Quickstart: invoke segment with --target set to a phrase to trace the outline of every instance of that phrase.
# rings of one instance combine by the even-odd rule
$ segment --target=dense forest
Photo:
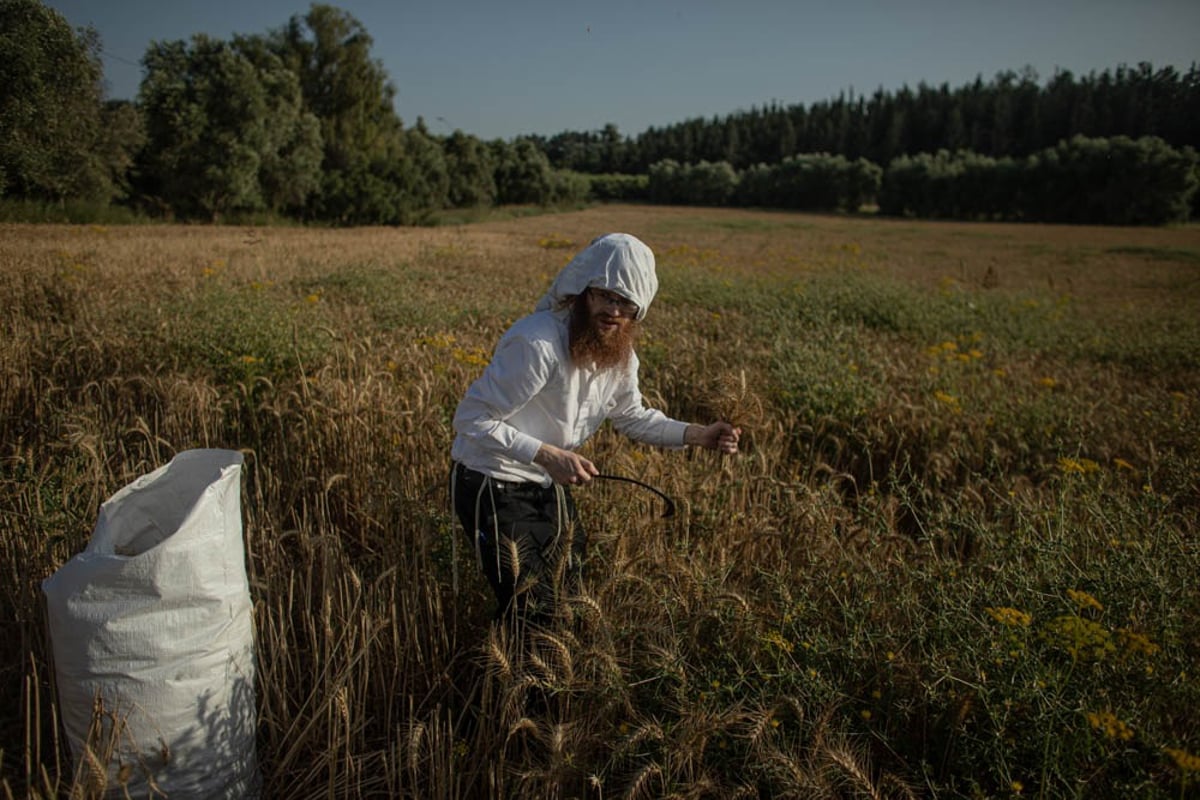
[[[75,28],[38,0],[0,0],[0,205],[10,218],[34,207],[118,208],[165,219],[278,218],[339,225],[417,223],[446,208],[615,200],[855,211],[873,206],[883,213],[940,217],[1161,225],[1196,216],[1197,147],[1200,142],[1200,70],[1194,63],[1186,73],[1145,63],[1079,76],[1061,70],[1043,84],[1030,68],[955,88],[945,84],[858,96],[852,91],[809,106],[776,104],[624,135],[613,124],[599,130],[487,141],[463,132],[434,136],[419,118],[406,126],[394,111],[395,86],[371,51],[373,40],[359,21],[336,7],[318,4],[267,33],[153,43],[142,57],[143,80],[134,102],[105,99],[98,34]]]
[[[832,153],[885,166],[898,156],[964,150],[991,157],[1028,156],[1077,135],[1096,138],[1155,136],[1176,147],[1200,145],[1200,69],[1194,63],[1185,75],[1170,67],[1155,70],[1149,62],[1077,78],[1069,71],[1059,71],[1043,87],[1033,69],[1001,73],[988,83],[981,78],[964,87],[919,85],[915,91],[906,87],[892,94],[879,89],[869,96],[842,93],[837,99],[808,105],[773,105],[709,119],[694,119],[624,139],[613,125],[598,132],[566,132],[538,141],[556,166],[587,172],[645,173],[657,160],[670,159],[685,163],[726,161],[736,169],[775,162],[799,153]]]

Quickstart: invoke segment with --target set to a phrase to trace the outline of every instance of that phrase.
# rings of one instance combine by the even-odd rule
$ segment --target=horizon
[[[1003,8],[932,0],[908,9],[869,0],[854,0],[830,9],[818,4],[747,0],[737,3],[667,1],[651,5],[620,0],[602,8],[528,0],[517,13],[477,1],[417,7],[374,0],[353,0],[333,4],[358,20],[373,40],[371,55],[380,62],[395,90],[395,110],[407,128],[422,118],[432,134],[443,135],[459,130],[485,140],[598,131],[613,123],[624,138],[696,119],[723,118],[774,104],[806,107],[847,94],[867,96],[925,85],[957,87],[1033,68],[1040,87],[1058,71],[1069,71],[1078,78],[1144,63],[1185,72],[1200,61],[1200,4],[1164,0],[1133,6],[1112,1],[1065,0],[1050,6],[1019,0]],[[91,25],[99,35],[108,98],[134,100],[141,80],[140,60],[151,41],[189,40],[200,32],[226,41],[236,34],[265,34],[308,10],[308,4],[274,0],[252,5],[223,0],[177,2],[165,7],[147,0],[123,0],[104,5],[88,0],[47,0],[75,28]]]

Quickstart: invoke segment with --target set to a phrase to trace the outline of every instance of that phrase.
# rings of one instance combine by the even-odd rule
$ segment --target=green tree
[[[681,165],[670,159],[653,164],[649,171],[648,189],[649,197],[653,202],[670,204],[719,206],[726,205],[733,197],[738,184],[738,175],[728,162],[710,162],[704,161],[691,165]]]
[[[1091,224],[1152,225],[1186,221],[1197,186],[1197,154],[1190,148],[1175,149],[1158,137],[1142,137],[1136,140],[1129,137],[1091,138],[1076,136],[1038,154],[1029,160],[1024,179],[1027,200],[1026,217],[1045,221]]]
[[[146,73],[138,95],[146,118],[147,142],[144,165],[148,188],[169,209],[184,216],[204,216],[214,220],[231,211],[286,207],[299,204],[316,185],[317,165],[315,156],[319,143],[314,120],[303,115],[297,82],[273,56],[268,55],[259,67],[235,45],[197,35],[190,46],[183,42],[152,43],[143,61]]]
[[[778,116],[778,134],[776,138],[777,145],[773,154],[779,160],[792,156],[796,151],[796,142],[797,138],[794,124],[789,116],[783,114]]]
[[[222,42],[198,34],[190,47],[183,41],[152,43],[142,61],[146,71],[138,96],[147,120],[146,176],[167,207],[184,216],[204,215],[217,220],[221,213],[237,208],[259,208],[262,202],[258,178],[260,142],[264,137],[265,99],[252,65]]]
[[[267,35],[267,44],[298,77],[305,106],[319,121],[323,148],[321,190],[313,206],[318,216],[344,223],[369,222],[389,223],[398,221],[406,201],[402,163],[406,144],[402,125],[393,107],[395,92],[380,61],[371,57],[372,39],[360,22],[345,11],[327,5],[313,4],[306,15],[294,15],[284,27]]]
[[[425,220],[430,212],[447,207],[449,200],[449,188],[450,180],[446,160],[441,146],[435,138],[430,135],[422,119],[418,118],[416,127],[406,132],[404,138],[405,147],[401,161],[401,178],[403,219],[405,223]]]
[[[79,198],[107,201],[118,193],[117,178],[109,169],[123,160],[108,151],[115,143],[104,125],[102,71],[98,57],[99,38],[93,29],[72,30],[65,18],[36,0],[0,0],[0,175],[0,190],[18,197],[57,201]]]
[[[495,180],[497,192],[497,202],[501,204],[545,204],[551,200],[552,190],[551,168],[548,157],[529,139],[521,138],[510,144],[499,141],[493,142],[492,150],[496,163]]]
[[[1070,72],[1058,72],[1043,89],[1033,68],[1000,72],[988,83],[980,77],[955,89],[944,83],[936,87],[923,83],[888,93],[878,90],[868,99],[852,93],[810,105],[768,106],[719,118],[686,120],[666,127],[649,129],[625,143],[625,170],[644,173],[654,164],[668,159],[684,164],[724,159],[741,169],[753,164],[773,164],[793,154],[827,152],[853,158],[860,156],[882,166],[898,156],[968,149],[982,156],[1022,158],[1077,134],[1103,137],[1156,135],[1174,147],[1200,147],[1200,70],[1195,65],[1185,74],[1171,67],[1155,70],[1147,63],[1133,68],[1123,67],[1077,81]],[[594,136],[567,132],[552,139],[554,165],[587,171],[599,169]]]
[[[664,159],[651,165],[648,172],[648,197],[653,202],[665,204],[682,204],[688,202],[685,191],[686,187],[684,181],[684,167],[678,162],[673,159]]]
[[[489,150],[477,137],[467,135],[458,129],[442,143],[449,183],[448,190],[448,204],[457,208],[492,205],[496,197],[496,188],[492,158]]]
[[[286,66],[261,37],[234,37],[233,48],[255,66],[264,93],[265,111],[270,122],[266,130],[259,177],[265,207],[276,212],[303,214],[307,201],[320,187],[323,151],[319,120],[304,107],[298,76]]]
[[[146,140],[144,118],[135,103],[123,100],[113,100],[105,103],[102,111],[97,154],[102,169],[109,178],[113,199],[130,199],[132,194],[132,171]]]
[[[617,126],[612,123],[607,123],[599,135],[600,164],[599,171],[605,173],[619,173],[625,168],[626,156],[626,146],[625,139],[621,135]]]
[[[745,171],[740,177],[734,199],[739,204],[793,209],[855,211],[864,203],[875,198],[879,188],[882,170],[864,159],[850,161],[840,155],[808,154],[788,158],[775,165],[757,165]]]

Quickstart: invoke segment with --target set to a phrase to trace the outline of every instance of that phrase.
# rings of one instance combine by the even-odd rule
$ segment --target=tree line
[[[1200,70],[1154,69],[1147,63],[1083,77],[1060,71],[1042,88],[1031,69],[952,90],[947,85],[846,97],[807,106],[774,104],[710,120],[696,119],[626,137],[613,124],[597,131],[486,141],[458,130],[447,136],[433,135],[420,118],[407,127],[394,111],[395,87],[371,50],[374,42],[361,23],[340,8],[318,4],[266,34],[152,43],[142,58],[143,78],[135,102],[105,100],[99,38],[91,29],[76,30],[39,0],[0,0],[0,198],[28,202],[117,204],[162,218],[217,220],[254,213],[328,224],[412,224],[446,208],[614,200],[850,210],[875,202],[884,213],[1006,219],[1045,219],[1046,209],[1077,208],[1066,221],[1157,223],[1185,218],[1195,210],[1196,146],[1200,139]],[[1051,203],[1073,181],[1089,195],[1087,202]],[[1133,213],[1120,209],[1136,184],[1142,208]],[[1121,180],[1107,180],[1113,162],[1131,171]]]
[[[623,138],[613,124],[595,132],[565,132],[538,141],[555,166],[588,173],[645,173],[654,162],[669,158],[684,163],[725,161],[738,170],[804,153],[832,153],[885,166],[899,156],[962,150],[996,158],[1028,156],[1078,135],[1094,138],[1154,136],[1177,148],[1200,147],[1200,68],[1194,63],[1186,73],[1143,63],[1076,78],[1070,71],[1060,70],[1042,87],[1033,68],[1003,72],[986,84],[981,77],[957,89],[920,83],[916,90],[905,87],[894,93],[878,89],[869,97],[849,91],[830,101],[785,106],[777,103],[712,119],[697,118]]]
[[[928,153],[897,157],[884,169],[861,157],[852,161],[840,155],[814,154],[790,156],[774,164],[759,164],[740,171],[725,161],[684,164],[668,159],[653,163],[645,180],[625,185],[626,198],[682,205],[744,206],[820,211],[856,212],[868,203],[877,203],[880,212],[887,215],[967,220],[1136,225],[1155,225],[1188,220],[1200,181],[1196,153],[1188,147],[1178,151],[1156,137],[1125,137],[1093,138],[1077,136],[1023,158],[993,158],[966,151]]]
[[[407,128],[394,111],[395,89],[379,61],[371,55],[372,39],[360,22],[339,8],[318,4],[267,34],[236,36],[227,42],[199,34],[188,41],[153,42],[142,59],[144,74],[135,102],[104,101],[99,39],[93,30],[72,30],[63,17],[37,0],[0,0],[0,197],[56,203],[83,200],[134,205],[153,215],[177,219],[219,219],[248,211],[343,225],[414,223],[438,209],[494,204],[542,204],[585,196],[588,182],[572,173],[552,169],[545,153],[530,139],[486,142],[458,131],[444,138],[432,135],[421,120]]]

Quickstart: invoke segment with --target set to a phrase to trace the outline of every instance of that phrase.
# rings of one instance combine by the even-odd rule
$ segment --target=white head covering
[[[648,246],[631,234],[611,233],[596,238],[561,270],[548,291],[537,304],[537,311],[557,309],[565,297],[580,294],[589,287],[601,288],[620,294],[638,305],[637,321],[643,320],[658,287],[654,255]]]

